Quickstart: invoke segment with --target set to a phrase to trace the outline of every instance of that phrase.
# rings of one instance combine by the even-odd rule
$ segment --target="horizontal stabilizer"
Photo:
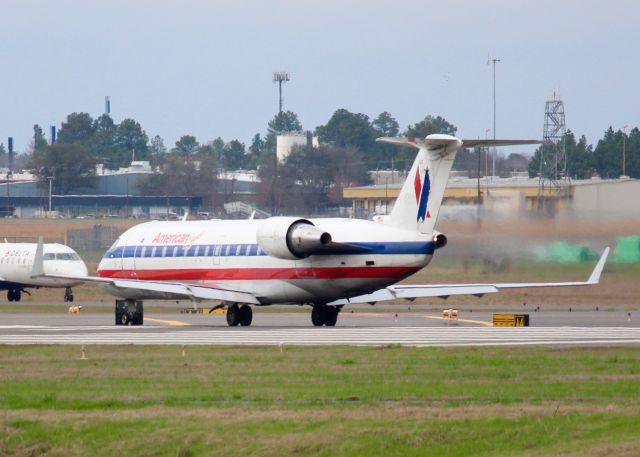
[[[409,147],[422,148],[429,150],[444,146],[457,144],[461,147],[466,148],[479,147],[502,146],[541,144],[542,142],[538,140],[484,139],[466,140],[458,140],[457,138],[447,135],[434,134],[430,135],[425,138],[405,137],[383,137],[375,139],[377,142]]]
[[[418,149],[423,148],[429,151],[434,151],[446,148],[457,150],[462,144],[461,140],[453,136],[442,134],[432,134],[425,138],[407,137],[383,137],[375,139],[377,142],[391,144],[399,146],[406,146],[418,148]]]
[[[526,145],[541,144],[543,141],[535,140],[513,140],[495,139],[497,140],[489,139],[478,139],[476,140],[462,140],[462,147],[467,148],[478,147],[507,146],[522,145]]]

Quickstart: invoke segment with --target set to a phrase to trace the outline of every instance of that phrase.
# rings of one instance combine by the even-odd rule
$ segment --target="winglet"
[[[44,276],[43,251],[43,237],[39,235],[35,254],[34,259],[31,275],[32,278]]]
[[[600,277],[605,265],[610,249],[608,246],[603,252],[592,273],[588,281],[589,284],[598,284]]]

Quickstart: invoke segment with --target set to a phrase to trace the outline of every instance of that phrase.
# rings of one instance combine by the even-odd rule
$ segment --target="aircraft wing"
[[[143,291],[150,291],[181,299],[208,300],[218,300],[242,303],[261,304],[255,295],[245,292],[220,288],[213,286],[175,282],[150,281],[133,279],[109,278],[90,276],[56,275],[44,273],[42,236],[40,237],[37,245],[31,277],[43,277],[107,284],[118,289],[133,289]]]
[[[381,289],[370,294],[358,296],[347,299],[340,299],[327,304],[332,305],[340,305],[364,303],[374,304],[379,301],[392,300],[402,298],[410,300],[423,297],[435,297],[446,298],[453,295],[474,295],[479,297],[485,294],[498,292],[502,289],[521,288],[556,287],[584,286],[598,284],[609,253],[608,246],[604,251],[587,281],[539,283],[504,283],[482,284],[449,284],[417,285],[396,285]]]
[[[260,304],[260,301],[252,294],[244,292],[193,284],[164,282],[139,280],[117,279],[112,279],[110,282],[113,287],[124,289],[131,289],[163,293],[168,295],[190,299],[203,300],[219,300],[233,302],[256,304]]]
[[[107,284],[119,289],[130,289],[155,292],[179,299],[208,300],[219,300],[237,303],[260,304],[260,302],[255,295],[245,292],[202,285],[176,282],[165,282],[130,279],[107,278],[88,276],[76,276],[43,274],[38,277],[45,277],[72,280],[82,282]]]

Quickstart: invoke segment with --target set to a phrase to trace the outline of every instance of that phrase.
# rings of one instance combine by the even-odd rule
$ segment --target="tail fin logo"
[[[416,202],[418,205],[417,222],[423,222],[426,218],[430,218],[430,214],[427,209],[428,197],[429,199],[430,185],[429,170],[425,168],[424,180],[421,180],[420,173],[420,168],[418,167],[414,180],[414,187],[416,198]]]

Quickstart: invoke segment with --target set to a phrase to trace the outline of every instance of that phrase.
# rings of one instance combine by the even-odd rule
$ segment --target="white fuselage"
[[[12,289],[26,287],[58,287],[62,288],[71,287],[81,282],[77,281],[55,278],[41,277],[31,278],[37,243],[0,243],[0,289]],[[86,266],[74,250],[67,246],[60,244],[43,244],[43,265],[44,273],[54,275],[84,276],[88,275]]]
[[[337,299],[368,293],[395,283],[426,266],[432,257],[434,248],[431,236],[387,226],[381,223],[348,219],[309,219],[315,226],[330,233],[334,242],[355,245],[366,249],[314,255],[299,260],[288,260],[271,256],[265,252],[257,242],[256,231],[263,220],[164,222],[155,221],[138,225],[125,232],[105,254],[98,267],[98,275],[102,277],[200,284],[251,293],[263,304],[284,303],[325,303]],[[116,296],[124,298],[172,298],[156,292],[117,288],[106,285],[105,289]]]

